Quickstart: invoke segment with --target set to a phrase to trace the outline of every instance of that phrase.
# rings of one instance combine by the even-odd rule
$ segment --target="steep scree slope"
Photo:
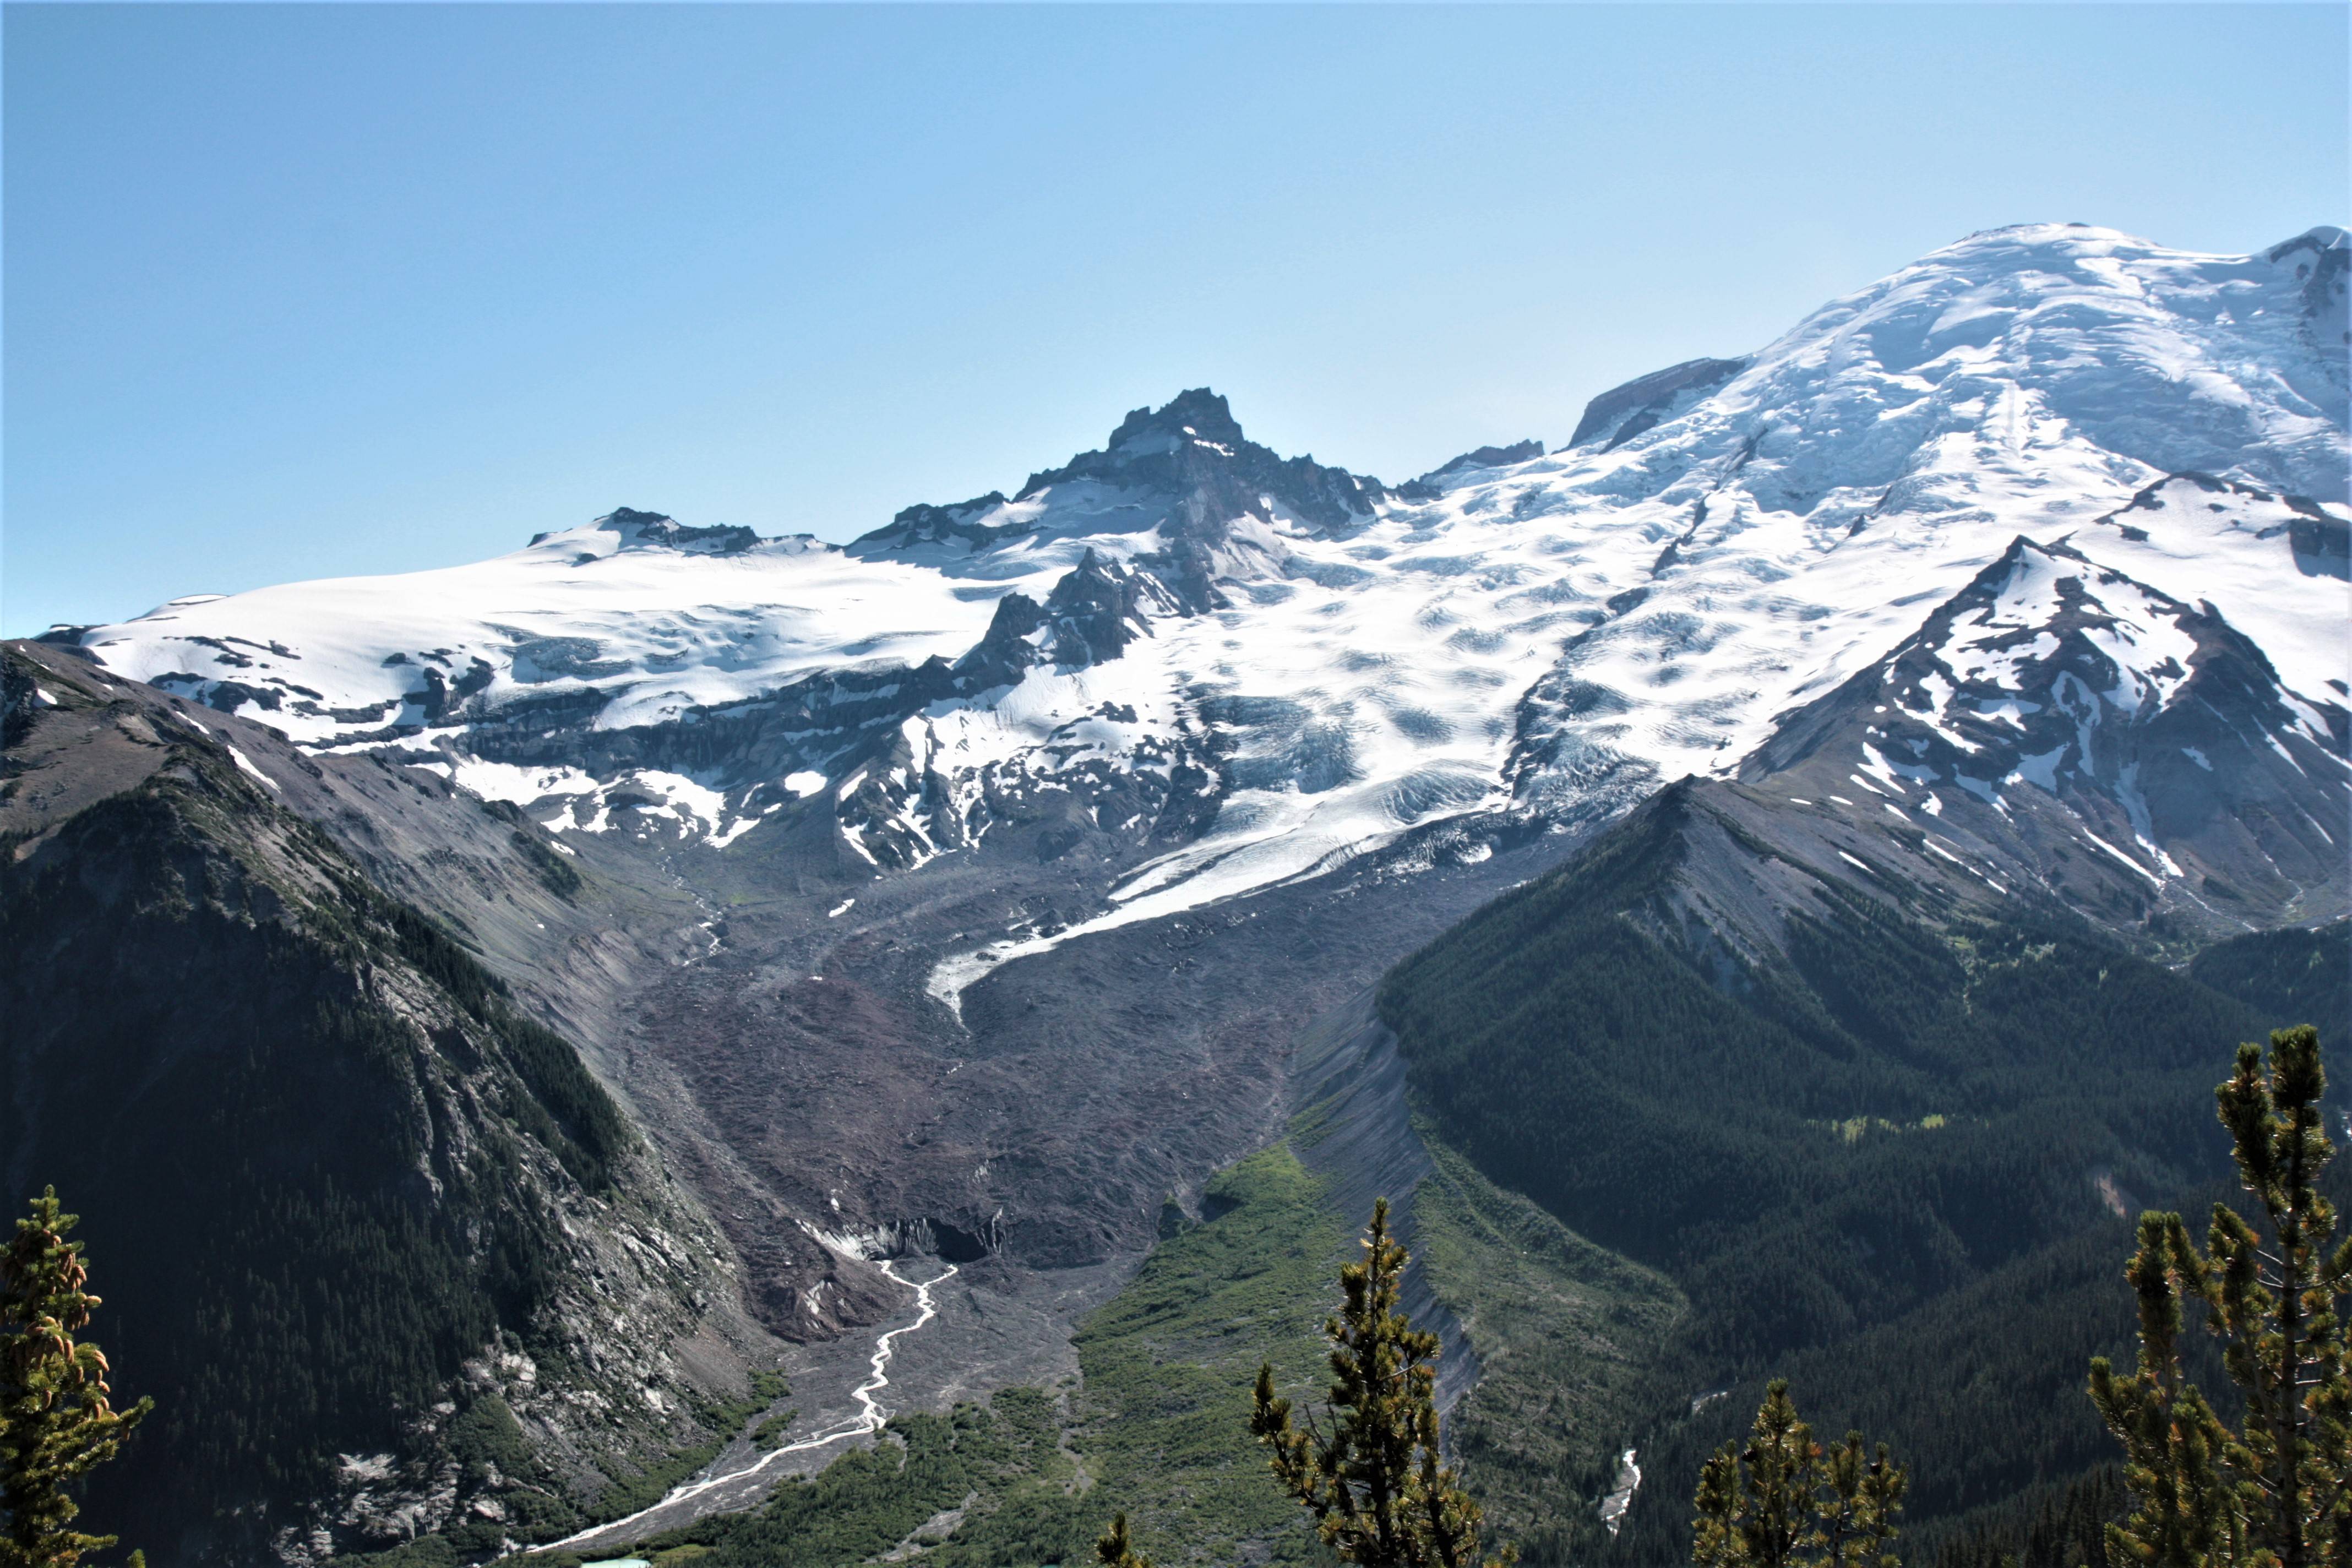
[[[7,1120],[0,1171],[11,1194],[54,1183],[78,1210],[109,1302],[99,1328],[127,1395],[155,1394],[156,1416],[91,1491],[91,1514],[170,1562],[310,1560],[463,1523],[499,1534],[563,1523],[646,1462],[699,1434],[696,1406],[740,1384],[766,1340],[735,1313],[732,1260],[563,1038],[536,1022],[432,920],[380,891],[329,836],[280,804],[240,721],[209,719],[53,652],[10,644],[4,659],[7,749],[0,786],[0,1102]]]

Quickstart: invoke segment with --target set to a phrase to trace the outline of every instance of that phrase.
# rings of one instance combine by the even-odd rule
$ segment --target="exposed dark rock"
[[[1280,529],[1301,527],[1329,533],[1360,526],[1390,492],[1377,480],[1300,457],[1285,459],[1245,437],[1222,395],[1194,388],[1157,410],[1130,411],[1101,449],[1080,454],[1060,468],[1032,474],[1012,502],[1047,499],[1055,488],[1091,482],[1136,495],[1125,525],[1139,533],[1159,529],[1162,548],[1131,563],[1160,583],[1180,608],[1191,614],[1224,606],[1218,581],[1230,576],[1280,575],[1286,555],[1277,540]],[[852,553],[872,555],[949,544],[977,552],[1045,526],[1034,518],[1009,516],[1004,496],[992,492],[955,507],[915,506],[848,547]]]
[[[1148,635],[1147,605],[1167,614],[1176,607],[1158,584],[1115,563],[1103,561],[1089,548],[1077,566],[1059,580],[1049,593],[1043,614],[1053,624],[1052,656],[1056,664],[1074,667],[1102,663],[1117,658],[1136,637]]]
[[[740,553],[761,543],[761,537],[751,528],[736,525],[697,527],[680,525],[668,516],[624,507],[593,521],[595,527],[622,535],[624,548],[637,546],[665,547],[693,553],[727,555]]]
[[[10,660],[0,666],[0,757],[14,751],[31,731],[38,700],[32,669]]]
[[[1046,624],[1044,609],[1026,595],[1014,591],[998,601],[990,626],[981,641],[955,664],[955,671],[974,690],[986,690],[1017,682],[1040,659],[1039,650],[1032,637]]]
[[[2328,512],[2317,503],[2303,497],[2284,495],[2281,499],[2298,514],[2290,526],[2290,541],[2297,568],[2307,575],[2327,575],[2342,579],[2352,578],[2352,522]]]
[[[977,521],[1005,504],[1007,498],[999,490],[966,501],[944,506],[919,503],[901,510],[888,525],[862,536],[851,546],[853,551],[895,551],[929,544],[961,543],[976,551],[1029,531],[1026,524],[1008,521],[992,526]]]
[[[1591,399],[1568,445],[1574,448],[1605,437],[1611,448],[1658,424],[1671,407],[1727,383],[1751,363],[1748,359],[1699,359],[1680,363],[1617,386]]]
[[[2272,247],[2265,255],[2273,264],[2301,252],[2308,258],[2298,264],[2298,276],[2305,279],[2303,294],[2306,317],[2316,318],[2330,312],[2340,316],[2343,312],[2348,274],[2352,274],[2352,236],[2333,226],[2321,226]]]
[[[1462,454],[1431,470],[1397,487],[1394,494],[1400,499],[1409,500],[1432,500],[1444,492],[1448,480],[1469,472],[1513,465],[1547,455],[1544,442],[1532,438],[1507,446],[1484,446]]]
[[[1076,669],[1117,658],[1137,637],[1149,635],[1147,618],[1150,612],[1173,613],[1179,606],[1154,579],[1103,559],[1089,548],[1076,567],[1056,581],[1043,606],[1017,592],[1000,599],[987,634],[953,668],[961,689],[978,691],[1013,683],[1041,663]]]
[[[1135,409],[1127,416],[1103,449],[1081,454],[1064,467],[1030,475],[1015,500],[1030,498],[1056,484],[1084,479],[1179,491],[1203,491],[1237,500],[1234,514],[1265,515],[1263,497],[1269,497],[1315,526],[1336,531],[1363,521],[1388,491],[1377,479],[1316,463],[1310,455],[1285,459],[1245,437],[1223,395],[1201,387],[1185,392],[1159,410]]]
[[[224,712],[233,712],[245,703],[250,702],[266,710],[275,711],[280,709],[284,695],[275,687],[251,686],[235,681],[211,681],[205,683],[208,688],[202,700],[211,706]],[[167,676],[157,683],[162,684],[172,679]]]
[[[1819,804],[1844,795],[1874,830],[1899,833],[1906,821],[1986,873],[1981,885],[2035,890],[2112,929],[2132,933],[2158,917],[2166,929],[2231,935],[2254,906],[2296,921],[2336,917],[2349,879],[2342,853],[2318,824],[2343,820],[2348,805],[2343,760],[2352,741],[2352,714],[2335,702],[2314,708],[2287,696],[2260,648],[2207,607],[2185,605],[2091,563],[2063,545],[2039,546],[2021,539],[1891,654],[1785,720],[1738,771],[1741,780]],[[2046,620],[1970,640],[1970,658],[1987,661],[1976,678],[1958,676],[1946,652],[1958,630],[1979,626],[2021,571],[2053,575],[2056,600]],[[2189,640],[2191,650],[2150,670],[2126,671],[2114,655],[2152,628],[2122,625],[2102,595],[2147,605]],[[2192,897],[2200,884],[2220,883],[2238,907],[2221,914]]]

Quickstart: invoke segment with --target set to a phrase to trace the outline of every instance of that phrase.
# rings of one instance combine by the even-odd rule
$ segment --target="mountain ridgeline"
[[[213,721],[195,720],[162,694],[106,681],[86,664],[5,653],[10,742],[0,826],[0,1007],[9,1022],[0,1079],[10,1190],[52,1182],[87,1213],[82,1233],[107,1280],[106,1340],[121,1368],[117,1387],[156,1398],[152,1426],[94,1486],[89,1508],[164,1560],[364,1550],[472,1515],[524,1528],[577,1521],[605,1489],[696,1433],[671,1350],[726,1284],[708,1237],[570,1043],[540,1022],[436,920],[379,890],[336,840],[274,798],[282,792]],[[479,1430],[509,1434],[510,1477],[457,1468],[451,1453]],[[605,1417],[582,1423],[576,1406],[617,1396]]]
[[[1205,387],[1111,421],[1102,443],[964,502],[915,505],[847,545],[626,507],[470,565],[186,597],[5,649],[0,805],[0,1175],[82,1212],[121,1389],[157,1406],[89,1506],[163,1568],[394,1553],[374,1568],[457,1568],[532,1544],[589,1558],[707,1546],[716,1561],[1068,1563],[1116,1505],[1159,1562],[1313,1560],[1233,1412],[1260,1359],[1311,1380],[1326,1267],[1381,1194],[1418,1258],[1405,1296],[1445,1337],[1438,1386],[1466,1483],[1531,1563],[1683,1560],[1697,1466],[1781,1375],[1820,1428],[1884,1436],[1911,1467],[1909,1561],[2056,1568],[2115,1500],[2082,1370],[2130,1330],[2119,1270],[2133,1215],[2229,1190],[2210,1090],[2231,1043],[2307,1020],[2335,1050],[2352,1019],[2352,700],[2345,231],[2322,226],[2248,256],[2202,256],[2075,224],[1977,233],[1813,311],[1769,345],[1675,365],[1594,397],[1565,439],[1486,443],[1400,483],[1265,447]]]
[[[2224,1184],[2227,1149],[2210,1096],[2228,1044],[2314,1017],[2342,1032],[2352,958],[2347,926],[2247,936],[2206,950],[2186,973],[2132,952],[2054,903],[1937,912],[1810,863],[1775,831],[1775,808],[1734,785],[1683,783],[1661,792],[1568,867],[1505,897],[1391,972],[1379,994],[1433,1131],[1497,1184],[1527,1193],[1576,1232],[1674,1279],[1690,1308],[1648,1355],[1645,1415],[1622,1438],[1643,1453],[1643,1487],[1612,1539],[1591,1514],[1538,1533],[1561,1559],[1680,1562],[1687,1552],[1687,1500],[1704,1458],[1743,1426],[1768,1375],[1790,1375],[1823,1431],[1858,1425],[1893,1443],[1914,1469],[1910,1521],[1934,1544],[1989,1503],[2081,1479],[2114,1456],[2079,1387],[2086,1360],[2123,1341],[2132,1319],[2117,1270],[2140,1207],[2191,1207]],[[1597,1502],[1595,1477],[1564,1479]]]

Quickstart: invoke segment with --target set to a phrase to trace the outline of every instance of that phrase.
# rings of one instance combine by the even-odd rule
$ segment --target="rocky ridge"
[[[11,1123],[5,1173],[12,1191],[52,1181],[90,1213],[85,1230],[116,1295],[106,1333],[127,1394],[157,1393],[163,1436],[101,1479],[96,1505],[177,1559],[265,1551],[299,1564],[468,1522],[525,1529],[557,1519],[702,1431],[701,1405],[742,1391],[745,1366],[773,1361],[774,1346],[741,1314],[735,1259],[560,1037],[530,1021],[442,927],[380,890],[336,840],[283,802],[293,778],[332,793],[330,774],[251,725],[106,676],[60,651],[14,644],[0,652],[8,751],[0,794],[0,1001],[11,1021],[0,1080]],[[517,879],[559,904],[581,882],[534,826],[495,821]],[[452,1433],[480,1428],[511,1434],[507,1471],[465,1461]],[[268,1369],[263,1391],[253,1354],[320,1360]]]
[[[275,731],[286,766],[357,781],[437,822],[456,799],[587,879],[569,915],[521,858],[456,879],[400,869],[410,827],[336,826],[341,802],[299,803],[425,907],[465,914],[504,973],[552,973],[544,998],[707,1207],[742,1267],[746,1306],[771,1332],[808,1343],[887,1318],[904,1300],[870,1265],[893,1254],[971,1255],[931,1341],[1012,1374],[1149,1241],[1160,1202],[1266,1137],[1291,1037],[1484,899],[1544,868],[1647,798],[1696,813],[1684,919],[1763,954],[1821,886],[1927,917],[2028,899],[2167,954],[2221,931],[2341,914],[2346,737],[2343,234],[2321,229],[2252,257],[2198,257],[2079,226],[2027,226],[1975,236],[1823,309],[1757,353],[1676,366],[1598,397],[1567,446],[1483,447],[1397,489],[1249,443],[1223,399],[1202,390],[1126,417],[1099,449],[967,503],[916,507],[847,548],[701,529],[627,509],[471,568],[178,601],[135,621],[58,634],[105,667]],[[489,860],[471,830],[437,843],[470,868]]]

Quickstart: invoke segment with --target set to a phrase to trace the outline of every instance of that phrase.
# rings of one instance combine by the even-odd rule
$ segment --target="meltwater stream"
[[[917,1291],[918,1316],[912,1322],[878,1335],[870,1361],[871,1373],[852,1394],[862,1408],[847,1424],[767,1452],[742,1468],[683,1484],[651,1506],[618,1520],[595,1525],[551,1544],[556,1547],[573,1545],[593,1538],[607,1537],[656,1513],[724,1486],[751,1479],[789,1456],[879,1431],[889,1415],[874,1396],[889,1383],[886,1369],[894,1353],[894,1340],[924,1327],[937,1314],[931,1290],[959,1272],[958,1266],[951,1265],[941,1274],[927,1281],[913,1281],[899,1276],[887,1259],[877,1265],[887,1277]]]

